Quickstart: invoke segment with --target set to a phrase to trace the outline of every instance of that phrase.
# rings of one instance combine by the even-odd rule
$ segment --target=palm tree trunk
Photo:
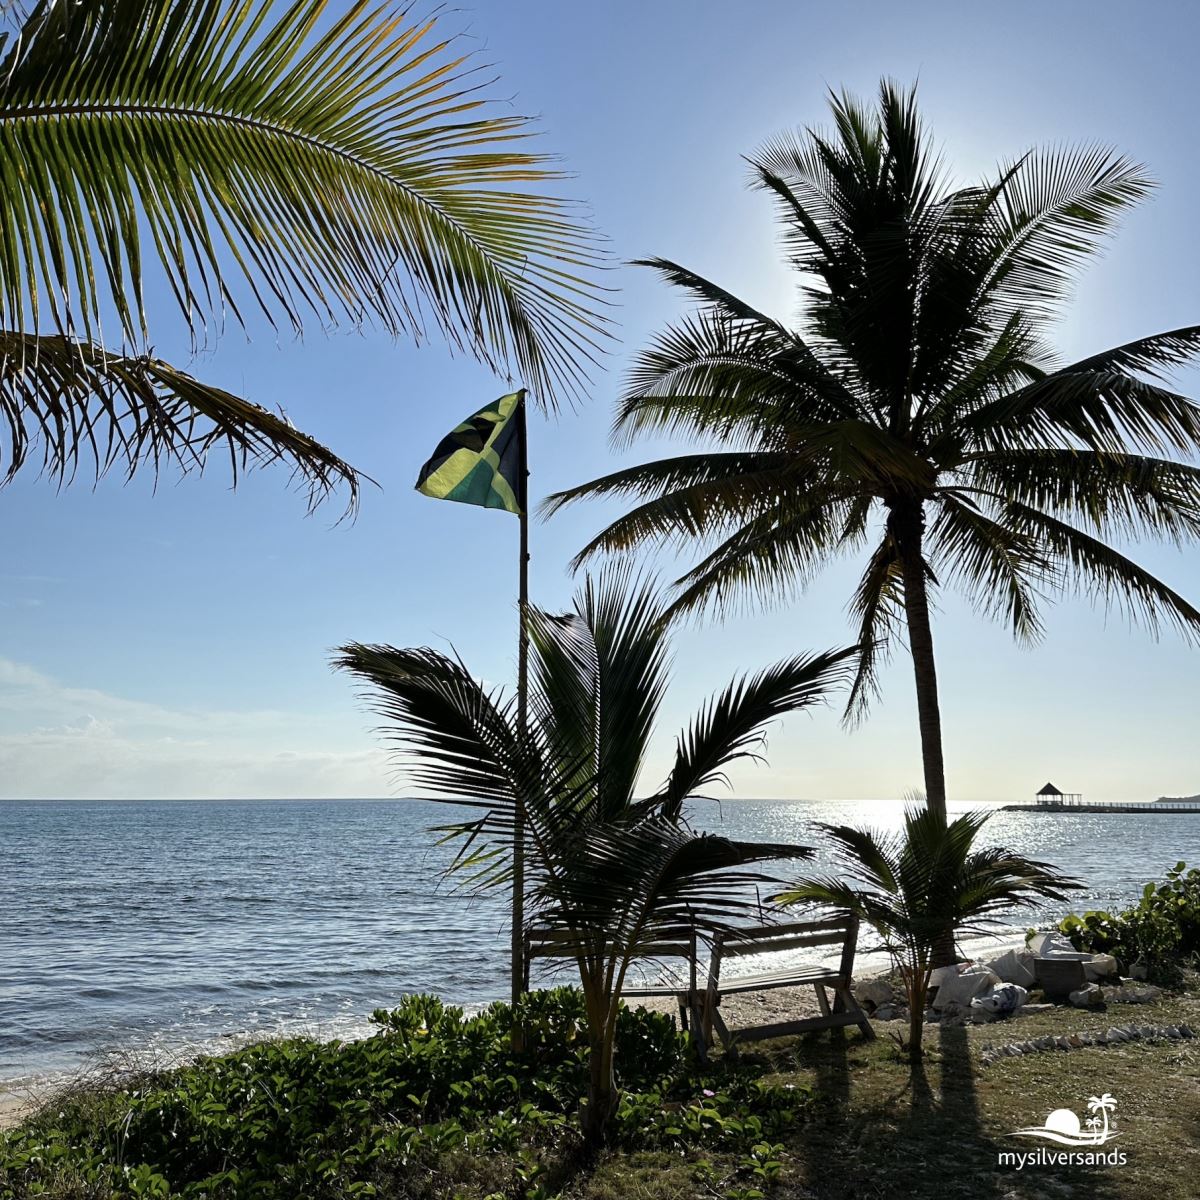
[[[903,583],[905,614],[916,687],[926,798],[929,809],[946,819],[946,792],[941,723],[936,670],[930,617],[926,567],[923,552],[924,506],[919,502],[893,505],[889,521],[898,549]]]
[[[607,1139],[610,1123],[616,1111],[618,1096],[614,1066],[615,1025],[594,1032],[590,1039],[589,1054],[589,1079],[588,1094],[581,1112],[581,1128],[586,1145],[593,1150],[601,1147]]]
[[[916,687],[926,800],[929,809],[945,823],[947,819],[946,791],[940,710],[929,606],[927,569],[923,549],[925,523],[924,504],[918,500],[892,505],[889,522],[899,555],[904,591],[905,614]],[[949,926],[939,934],[933,943],[933,967],[946,966],[956,961],[954,928]]]

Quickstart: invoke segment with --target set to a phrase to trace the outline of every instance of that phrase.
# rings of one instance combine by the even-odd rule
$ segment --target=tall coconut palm
[[[657,789],[639,800],[637,791],[668,677],[665,605],[654,589],[617,573],[583,585],[568,615],[530,610],[531,682],[527,733],[522,737],[515,704],[473,677],[459,660],[432,650],[349,644],[334,661],[370,684],[369,697],[401,754],[397,763],[410,782],[449,804],[467,806],[478,815],[452,828],[464,841],[456,865],[478,887],[507,885],[515,823],[523,819],[530,921],[559,931],[577,961],[590,1038],[590,1085],[582,1123],[590,1141],[601,1141],[617,1100],[613,1053],[618,1007],[626,973],[647,948],[687,926],[718,930],[757,905],[751,884],[768,879],[752,867],[772,860],[808,856],[805,847],[738,842],[692,830],[683,817],[683,803],[722,780],[729,763],[759,754],[765,724],[820,701],[851,675],[852,649],[795,658],[736,681],[704,706],[677,743],[673,766]]]
[[[0,157],[6,182],[0,233],[0,483],[32,458],[61,481],[80,468],[199,466],[213,449],[228,453],[234,468],[272,459],[290,462],[317,498],[344,481],[355,495],[357,476],[343,460],[275,414],[162,361],[152,349],[164,330],[143,289],[154,280],[199,345],[231,314],[239,323],[255,314],[287,330],[368,323],[418,340],[434,332],[500,370],[514,370],[545,406],[577,387],[602,331],[594,238],[567,205],[544,190],[557,175],[544,156],[522,145],[533,130],[524,116],[491,111],[488,70],[467,57],[439,15],[419,16],[406,4],[355,2],[327,11],[326,0],[71,0],[37,0],[15,30],[0,37]]]
[[[931,972],[945,929],[982,931],[1015,909],[1031,907],[1046,899],[1065,899],[1069,890],[1082,886],[1050,865],[999,846],[985,847],[976,844],[989,814],[976,812],[965,814],[948,823],[926,807],[909,808],[901,833],[886,833],[841,825],[819,824],[834,846],[833,871],[808,877],[773,899],[782,904],[814,903],[854,914],[877,933],[898,968],[905,988],[910,1016],[909,1056],[915,1061],[921,1058],[925,1007]]]
[[[1145,170],[1102,148],[1030,152],[974,187],[951,188],[917,113],[915,95],[884,82],[876,111],[845,95],[832,98],[834,132],[780,136],[751,159],[753,181],[777,202],[788,260],[804,278],[802,315],[793,329],[700,275],[664,258],[644,262],[701,303],[700,311],[667,330],[638,360],[614,424],[618,436],[676,432],[701,444],[692,453],[615,472],[552,497],[549,511],[586,496],[633,497],[638,505],[589,542],[578,558],[651,544],[705,545],[709,553],[679,581],[676,609],[726,608],[739,598],[776,599],[846,552],[869,552],[851,606],[864,650],[848,713],[860,714],[876,689],[878,666],[903,631],[914,667],[927,803],[944,817],[946,793],[938,687],[930,613],[939,588],[954,587],[1028,643],[1041,635],[1040,600],[1071,591],[1118,604],[1153,629],[1172,623],[1194,639],[1200,634],[1200,610],[1112,543],[1140,537],[1180,540],[1200,536],[1199,406],[1166,386],[1163,372],[1200,354],[1200,325],[1149,336],[1063,366],[1048,348],[1049,321],[1060,312],[1076,269],[1096,250],[1121,213],[1151,188]]]

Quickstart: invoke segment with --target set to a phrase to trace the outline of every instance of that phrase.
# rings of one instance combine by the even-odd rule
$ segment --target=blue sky
[[[287,340],[232,330],[191,369],[288,414],[376,480],[355,523],[336,525],[336,501],[311,518],[279,469],[252,474],[232,493],[218,462],[204,478],[111,480],[59,490],[27,473],[0,495],[0,796],[342,796],[391,794],[397,785],[350,682],[328,670],[328,650],[347,639],[454,645],[482,676],[497,683],[513,676],[516,521],[505,514],[428,501],[411,490],[417,468],[450,426],[507,386],[473,363],[369,333]],[[1200,248],[1193,230],[1198,173],[1190,122],[1200,103],[1193,62],[1197,20],[1188,6],[1099,4],[681,3],[568,5],[542,0],[504,0],[461,16],[521,110],[542,115],[547,146],[562,154],[620,261],[651,253],[679,259],[782,317],[796,312],[795,279],[782,265],[767,199],[746,189],[743,156],[778,130],[822,121],[827,86],[872,93],[881,74],[919,82],[922,107],[958,180],[966,181],[1033,144],[1101,140],[1148,164],[1161,186],[1085,276],[1057,343],[1067,357],[1200,319]],[[1200,653],[1168,635],[1161,643],[1075,600],[1050,611],[1045,644],[1030,652],[946,594],[936,620],[951,802],[1024,798],[1048,779],[1099,800],[1200,792],[1194,716]],[[920,784],[910,665],[901,653],[886,674],[883,698],[864,728],[843,730],[835,710],[790,719],[770,734],[770,767],[734,773],[739,796],[890,798]],[[845,645],[855,562],[835,565],[797,602],[776,611],[683,631],[651,776],[664,772],[674,732],[702,697],[736,673],[801,649]],[[587,406],[531,429],[534,496],[665,448],[666,442],[615,455],[606,442],[612,404],[631,354],[682,307],[647,271],[619,268],[619,340]],[[572,590],[564,563],[612,509],[592,505],[534,528],[533,594],[545,606],[562,603]],[[1200,595],[1200,550],[1144,546],[1135,555],[1194,600]],[[181,330],[160,326],[157,349],[165,357],[188,361]],[[1200,393],[1200,374],[1182,381]]]

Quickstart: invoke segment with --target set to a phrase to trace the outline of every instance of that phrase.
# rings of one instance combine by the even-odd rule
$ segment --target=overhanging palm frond
[[[825,702],[831,690],[847,682],[851,674],[849,662],[859,649],[855,647],[820,654],[800,656],[775,665],[755,675],[735,680],[719,695],[709,699],[677,742],[675,763],[657,800],[666,816],[679,817],[684,803],[715,783],[729,784],[724,770],[737,759],[757,759],[765,743],[765,725],[783,715]]]
[[[266,0],[109,0],[72,4],[39,0],[0,62],[0,156],[8,166],[10,219],[0,224],[0,325],[98,339],[101,316],[111,307],[131,344],[148,340],[143,288],[146,260],[158,259],[185,319],[198,337],[226,306],[239,316],[249,305],[298,330],[309,321],[372,323],[417,338],[430,328],[498,369],[516,371],[543,405],[577,391],[604,337],[597,240],[570,206],[543,189],[558,177],[544,156],[521,146],[532,130],[527,118],[490,112],[486,69],[471,62],[445,28],[445,15],[420,18],[410,6],[357,1],[332,14],[323,0],[298,0],[277,10]]]
[[[202,469],[215,451],[228,460],[235,482],[240,469],[275,462],[289,463],[308,491],[310,507],[342,483],[348,487],[351,510],[357,501],[361,476],[332,452],[279,416],[227,391],[206,384],[150,355],[131,357],[110,353],[95,345],[59,336],[35,336],[0,330],[0,427],[6,434],[7,454],[0,458],[0,479],[9,482],[36,448],[44,471],[52,478],[69,482],[83,462],[97,479],[117,465],[129,476],[144,462],[156,469],[166,460],[181,470]]]

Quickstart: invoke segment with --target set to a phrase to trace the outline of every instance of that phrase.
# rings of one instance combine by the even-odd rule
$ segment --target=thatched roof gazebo
[[[1036,804],[1058,808],[1073,805],[1078,805],[1082,803],[1082,793],[1064,793],[1051,782],[1047,782],[1036,795]]]

